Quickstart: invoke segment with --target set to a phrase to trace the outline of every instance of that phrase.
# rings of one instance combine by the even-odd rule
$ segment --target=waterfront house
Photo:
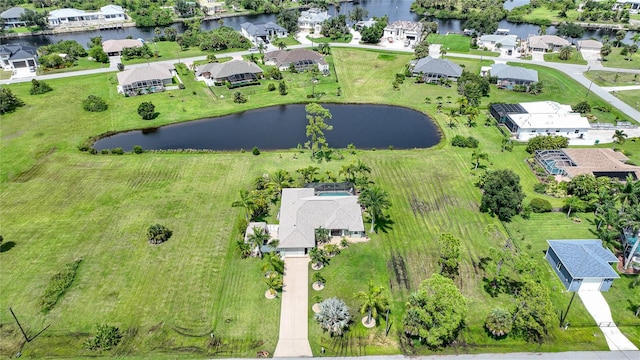
[[[134,48],[141,47],[144,45],[141,40],[137,39],[117,39],[115,40],[107,40],[102,43],[102,47],[104,52],[109,56],[118,56],[122,55],[123,49],[128,48]]]
[[[432,83],[439,82],[441,79],[456,80],[462,75],[462,68],[449,60],[442,59],[438,59],[428,56],[429,57],[422,58],[416,61],[411,61],[410,67],[413,77],[421,77],[423,82]]]
[[[272,65],[277,66],[282,71],[290,70],[289,69],[292,63],[297,71],[303,71],[314,65],[317,65],[319,70],[324,74],[328,74],[329,70],[329,65],[320,54],[314,51],[303,49],[295,49],[293,50],[280,50],[268,52],[264,56],[265,65]]]
[[[518,66],[512,66],[504,64],[493,64],[489,71],[491,77],[495,77],[497,80],[496,84],[499,88],[512,89],[514,85],[529,85],[538,81],[538,71]]]
[[[516,52],[518,44],[517,37],[516,35],[483,35],[478,38],[477,43],[478,48],[487,48],[487,50],[499,52],[506,55],[512,55]]]
[[[408,21],[396,21],[388,25],[384,29],[383,37],[387,39],[390,42],[399,42],[403,43],[405,47],[414,46],[422,41],[422,35],[423,27],[420,22]]]
[[[26,26],[26,22],[20,19],[26,10],[21,7],[12,7],[0,13],[0,17],[3,20],[5,29],[8,29],[16,27],[21,27]]]
[[[34,72],[38,65],[37,59],[38,59],[36,47],[18,44],[8,44],[6,45],[0,45],[0,66],[5,70],[9,71],[20,68],[28,68]]]
[[[578,51],[585,50],[598,51],[598,52],[602,49],[603,45],[603,43],[599,41],[590,39],[586,39],[588,40],[581,40],[577,41],[577,49]]]
[[[93,25],[104,22],[110,22],[125,21],[126,17],[124,9],[120,6],[116,5],[107,5],[102,7],[97,11],[88,11],[69,8],[58,9],[51,11],[48,15],[48,19],[49,25],[53,27],[62,25],[69,26],[74,26]]]
[[[175,70],[173,66],[165,63],[151,63],[146,66],[130,69],[117,73],[118,85],[118,92],[130,96],[139,95],[164,91],[166,86],[173,84],[173,78],[175,74]]]
[[[529,51],[542,52],[551,52],[560,50],[563,47],[570,45],[570,43],[565,39],[555,35],[543,35],[541,36],[530,36],[527,40],[527,47]]]
[[[327,20],[331,17],[327,12],[317,8],[311,8],[305,11],[302,11],[298,19],[298,27],[300,30],[304,30],[316,33],[320,33],[322,27],[322,23]]]
[[[228,82],[229,85],[236,86],[258,83],[258,79],[262,77],[262,69],[253,62],[238,60],[234,60],[224,63],[210,63],[199,66],[196,70],[196,76],[206,80],[210,80],[216,85],[223,85]]]
[[[279,38],[287,37],[288,33],[286,29],[272,22],[268,22],[264,24],[254,24],[249,22],[241,23],[241,31],[242,35],[249,39],[252,43],[256,45],[261,44],[269,44],[272,39]]]

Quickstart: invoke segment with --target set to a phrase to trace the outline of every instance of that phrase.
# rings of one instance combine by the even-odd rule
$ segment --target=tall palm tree
[[[474,150],[472,154],[472,161],[473,161],[475,165],[474,170],[478,170],[477,169],[479,166],[481,160],[488,160],[488,154],[479,150]]]
[[[240,207],[244,208],[245,212],[245,219],[247,223],[251,220],[251,216],[256,208],[255,200],[253,196],[249,191],[243,189],[239,191],[240,199],[232,203],[232,207]]]
[[[388,198],[387,192],[377,186],[372,186],[363,190],[360,196],[360,200],[361,204],[365,206],[371,218],[371,225],[370,232],[374,232],[375,228],[375,222],[378,217],[382,215],[383,211],[384,210],[389,208],[391,204]]]
[[[274,272],[280,274],[284,274],[284,262],[279,254],[273,253],[268,253],[265,257],[265,262],[263,266],[263,272]]]
[[[293,178],[289,172],[285,170],[278,170],[270,176],[270,181],[272,182],[274,189],[277,193],[281,197],[282,189],[290,187],[293,183]]]
[[[324,243],[329,241],[331,236],[329,229],[328,229],[322,227],[315,229],[315,238],[317,243],[320,244]]]
[[[566,60],[570,59],[573,54],[573,47],[570,45],[568,45],[561,48],[558,56],[560,60]]]
[[[615,130],[614,135],[613,133],[612,139],[614,139],[616,143],[621,144],[622,144],[626,141],[627,135],[628,134],[625,134],[623,130]]]
[[[353,296],[363,302],[360,308],[360,314],[367,314],[367,319],[366,323],[369,324],[372,319],[376,319],[380,311],[383,312],[388,308],[388,300],[384,294],[382,294],[384,287],[374,285],[371,280],[368,285],[368,290],[359,292]]]
[[[247,236],[247,238],[254,248],[257,256],[262,257],[262,253],[261,246],[266,245],[271,236],[262,228],[260,227],[252,227],[252,233]]]
[[[511,143],[512,142],[511,137],[510,135],[504,135],[502,139],[501,140],[502,147],[501,151],[504,152]]]
[[[317,268],[328,264],[330,260],[329,259],[325,251],[320,249],[316,247],[313,247],[309,253],[309,256],[311,261],[315,266]]]

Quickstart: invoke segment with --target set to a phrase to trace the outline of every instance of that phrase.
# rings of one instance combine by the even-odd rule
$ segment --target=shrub
[[[93,95],[89,95],[87,98],[82,101],[82,105],[84,110],[90,112],[102,112],[107,110],[108,106],[106,102],[101,98],[97,96]]]
[[[542,183],[536,183],[533,188],[534,192],[542,194],[546,194],[545,193],[547,187],[546,184]]]
[[[234,96],[234,100],[232,100],[236,103],[246,103],[247,101],[247,99],[244,94],[239,91],[236,91],[233,96]]]
[[[138,107],[137,111],[140,116],[145,120],[149,120],[153,119],[157,117],[157,113],[155,111],[155,106],[150,102],[142,102]]]
[[[143,148],[141,146],[137,145],[136,144],[133,148],[133,152],[136,154],[140,154],[144,152]]]
[[[260,150],[256,147],[255,146],[252,150],[252,154],[258,156],[256,155],[260,155]]]
[[[586,101],[582,101],[576,104],[577,105],[572,106],[572,110],[575,112],[577,112],[583,114],[587,113],[591,111],[591,107],[589,103]]]
[[[77,260],[66,264],[62,270],[51,277],[43,295],[41,302],[41,310],[45,313],[52,309],[57,302],[71,285],[76,276],[77,268],[79,267],[81,260]]]
[[[117,155],[122,155],[124,154],[124,150],[121,148],[113,148],[115,149],[111,149],[111,153]]]
[[[473,148],[477,148],[479,144],[478,140],[472,137],[466,137],[459,135],[457,135],[452,138],[452,146],[460,147]]]
[[[540,198],[533,198],[530,202],[529,206],[530,206],[532,212],[537,213],[542,213],[549,212],[552,210],[552,206],[550,202],[547,200]]]
[[[184,84],[183,83],[179,83],[178,87],[180,90],[184,90],[186,88]]]
[[[154,224],[149,227],[147,231],[147,237],[148,241],[152,244],[161,244],[169,239],[172,235],[172,231],[166,227],[162,225],[158,224]]]
[[[97,325],[97,331],[95,336],[89,339],[84,343],[84,347],[91,350],[108,350],[118,345],[122,338],[122,335],[119,328],[112,326],[104,324],[102,325]]]
[[[5,87],[0,87],[0,114],[3,114],[11,112],[24,105],[24,102],[18,98],[13,94],[11,90]]]
[[[52,88],[46,83],[45,82],[41,82],[35,79],[32,79],[31,84],[32,82],[32,86],[29,94],[33,95],[44,94],[44,93],[52,91]]]
[[[491,311],[487,317],[485,321],[485,327],[490,334],[496,338],[500,338],[505,336],[511,331],[512,325],[512,318],[511,314],[507,311],[497,308]]]
[[[526,152],[533,154],[537,150],[551,150],[564,148],[568,147],[568,138],[562,136],[550,135],[552,136],[539,135],[528,140]]]
[[[276,87],[275,84],[271,83],[269,83],[268,87],[268,91],[275,91]]]
[[[287,87],[287,86],[284,80],[279,82],[279,91],[280,95],[284,95],[283,96],[288,94]]]

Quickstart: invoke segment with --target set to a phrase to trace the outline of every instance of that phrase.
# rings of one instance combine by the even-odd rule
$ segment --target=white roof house
[[[492,115],[501,123],[505,125],[516,137],[519,141],[527,141],[531,138],[540,135],[557,135],[564,136],[568,138],[583,138],[587,133],[591,127],[587,118],[578,113],[573,112],[570,105],[566,105],[551,101],[541,101],[537,102],[530,102],[515,104],[496,104],[492,105],[490,110]]]
[[[357,196],[352,195],[336,196],[326,196],[316,195],[314,188],[285,188],[282,193],[281,208],[279,214],[280,223],[278,233],[280,250],[284,251],[285,256],[301,256],[306,254],[309,249],[316,246],[315,235],[315,229],[324,228],[330,230],[332,234],[339,233],[340,236],[352,236],[357,237],[364,236],[364,226],[362,218],[362,212]]]
[[[486,47],[490,51],[498,51],[507,55],[511,55],[517,49],[518,43],[518,39],[516,35],[483,35],[478,38],[478,47],[482,48]]]
[[[638,14],[640,11],[640,0],[617,0],[615,4],[612,6],[612,10],[624,9],[628,9],[630,14]]]
[[[132,48],[141,47],[144,45],[141,40],[137,39],[113,39],[111,40],[107,40],[102,43],[102,47],[104,52],[111,56],[112,55],[121,55],[123,48]]]
[[[107,5],[102,7],[97,11],[88,12],[84,10],[80,10],[71,8],[64,8],[51,11],[48,15],[48,21],[50,26],[69,25],[84,25],[89,23],[117,21],[122,21],[126,20],[125,10],[120,6],[116,5]]]
[[[383,37],[393,40],[389,41],[403,41],[405,46],[414,46],[422,41],[423,24],[419,22],[409,21],[403,21],[399,20],[389,24],[384,29]]]
[[[130,96],[140,95],[150,93],[160,92],[165,90],[165,86],[172,84],[174,73],[174,66],[164,63],[152,63],[146,66],[130,69],[117,73],[118,85],[118,92]]]
[[[298,25],[299,29],[304,30],[312,30],[316,33],[319,33],[321,30],[322,23],[327,20],[331,17],[327,11],[323,11],[317,8],[311,8],[305,11],[302,11],[298,19]]]
[[[512,66],[505,64],[493,64],[489,71],[491,76],[497,78],[497,86],[508,88],[514,85],[527,85],[538,81],[538,74],[536,70],[526,68],[518,66]]]

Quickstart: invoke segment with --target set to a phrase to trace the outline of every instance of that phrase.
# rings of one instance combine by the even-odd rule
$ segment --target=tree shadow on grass
[[[9,242],[6,242],[1,245],[0,246],[0,253],[2,253],[11,250],[16,244],[16,243],[12,241],[7,241]]]
[[[389,230],[392,230],[392,227],[395,222],[387,216],[377,218],[374,227],[374,229],[376,233],[380,231],[385,232],[383,233],[388,233]]]

